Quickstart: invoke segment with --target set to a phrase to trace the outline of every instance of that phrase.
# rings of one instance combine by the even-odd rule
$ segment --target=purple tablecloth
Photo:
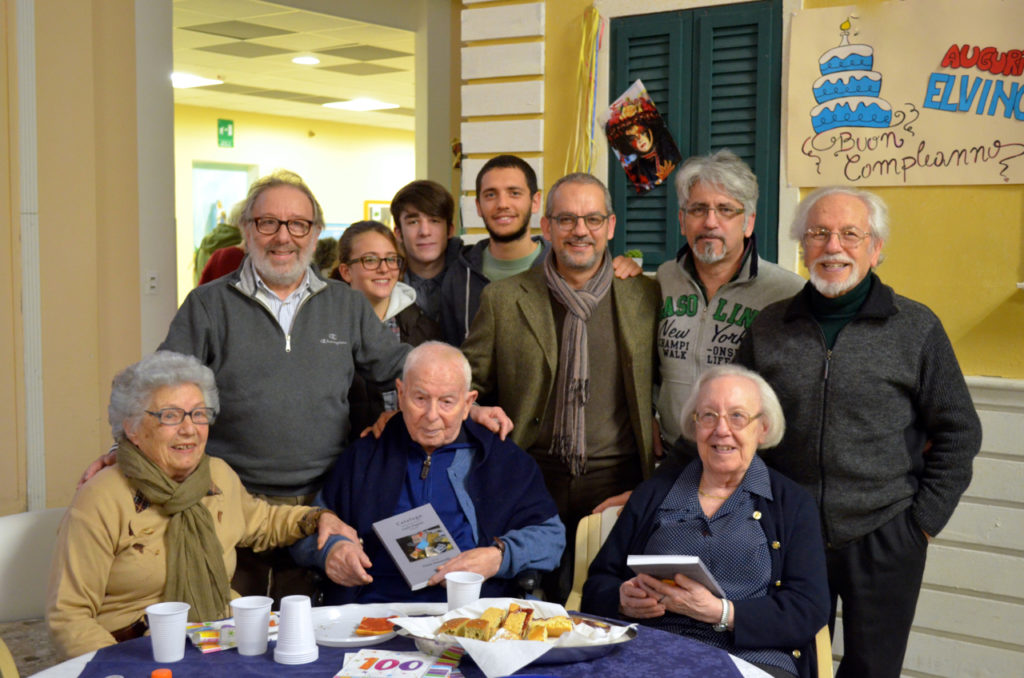
[[[593,678],[597,676],[630,676],[634,678],[742,678],[740,673],[726,652],[670,633],[640,626],[637,637],[602,657],[573,664],[536,664],[521,669],[518,674],[547,675],[562,678]],[[106,678],[115,674],[128,677],[148,676],[151,670],[163,666],[171,668],[175,678],[220,678],[227,676],[331,678],[341,669],[345,652],[356,652],[359,648],[320,647],[318,662],[293,667],[273,662],[273,641],[268,652],[260,656],[240,656],[235,650],[203,654],[187,642],[184,660],[171,664],[158,664],[153,661],[150,638],[143,637],[99,650],[81,673],[79,678]],[[376,647],[399,651],[415,651],[415,645],[410,639],[398,637]],[[483,678],[483,674],[467,656],[459,666],[466,678]]]

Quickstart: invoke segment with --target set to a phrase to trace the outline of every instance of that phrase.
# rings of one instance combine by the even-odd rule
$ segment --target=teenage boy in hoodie
[[[401,188],[395,195],[391,204],[391,212],[395,225],[395,234],[403,249],[406,260],[406,268],[403,281],[416,290],[416,303],[431,320],[440,323],[442,283],[445,273],[453,264],[462,245],[462,240],[454,236],[454,201],[450,193],[439,183],[428,180],[416,180]]]
[[[551,245],[539,235],[529,235],[530,218],[541,209],[541,195],[533,168],[521,157],[505,154],[489,159],[476,175],[476,207],[478,215],[483,219],[489,237],[474,244],[461,247],[454,263],[447,268],[441,288],[441,324],[444,341],[457,347],[464,341],[478,309],[482,290],[490,282],[504,279],[541,265]],[[629,258],[619,256],[612,261],[615,276],[623,279],[641,274],[642,269]]]

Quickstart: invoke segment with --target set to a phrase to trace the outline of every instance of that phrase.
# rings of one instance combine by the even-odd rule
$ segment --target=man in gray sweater
[[[786,417],[786,432],[781,445],[765,453],[765,461],[806,487],[816,497],[821,513],[834,622],[838,598],[842,600],[844,652],[836,677],[899,677],[923,575],[928,541],[946,525],[970,480],[972,460],[981,447],[981,426],[951,344],[938,318],[926,306],[896,294],[873,273],[888,235],[887,208],[880,198],[863,190],[829,186],[812,193],[801,203],[790,234],[801,243],[811,282],[793,298],[770,305],[761,312],[742,340],[736,361],[760,372],[779,395]]]
[[[801,277],[759,257],[754,234],[758,188],[756,176],[742,159],[724,148],[708,156],[692,156],[677,171],[675,181],[679,206],[679,225],[686,242],[674,260],[663,262],[656,273],[663,298],[659,314],[658,335],[661,381],[657,403],[662,444],[665,452],[684,460],[697,457],[693,445],[681,437],[680,411],[699,375],[715,365],[732,362],[742,336],[762,308],[771,303],[793,296],[806,282]]]

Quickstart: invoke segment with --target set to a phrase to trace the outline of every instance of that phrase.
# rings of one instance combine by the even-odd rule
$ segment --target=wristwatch
[[[712,627],[715,632],[724,632],[728,630],[728,622],[729,602],[726,598],[722,598],[722,615],[720,621]]]

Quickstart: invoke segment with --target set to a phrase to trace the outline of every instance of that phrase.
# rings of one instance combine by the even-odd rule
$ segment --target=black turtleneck
[[[867,298],[872,286],[873,276],[869,273],[856,286],[847,292],[835,298],[824,297],[817,289],[812,287],[810,295],[810,308],[824,335],[827,348],[831,350],[834,346],[838,334],[857,314]]]

